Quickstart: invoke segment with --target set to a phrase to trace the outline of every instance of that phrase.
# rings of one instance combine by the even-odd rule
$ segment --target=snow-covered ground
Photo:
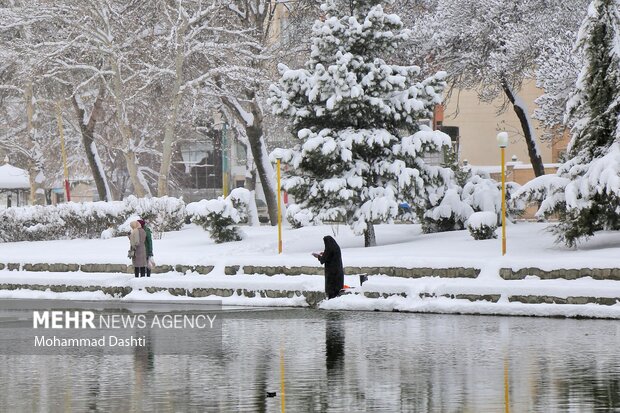
[[[154,253],[157,264],[223,265],[227,264],[286,265],[320,265],[310,252],[323,251],[323,236],[332,235],[341,247],[345,266],[373,266],[386,265],[412,267],[435,266],[439,267],[474,266],[483,269],[506,267],[518,268],[535,266],[544,269],[594,267],[599,268],[617,267],[620,254],[620,232],[599,233],[575,249],[556,244],[547,224],[541,223],[520,222],[507,227],[507,255],[502,257],[500,239],[475,241],[466,230],[433,234],[422,234],[419,225],[380,225],[376,227],[378,247],[364,248],[362,236],[355,236],[347,226],[341,225],[307,227],[299,229],[283,228],[283,254],[277,252],[277,228],[269,226],[241,227],[246,236],[242,241],[219,244],[213,243],[205,231],[194,225],[185,226],[182,230],[163,234],[162,239],[154,239]],[[0,262],[39,263],[130,263],[126,256],[129,241],[125,236],[109,239],[87,239],[30,242],[0,243]]]
[[[332,234],[341,246],[344,266],[378,266],[415,267],[473,267],[482,270],[476,279],[427,277],[410,279],[373,275],[361,290],[383,292],[407,292],[407,298],[393,297],[378,300],[352,295],[322,303],[322,308],[399,310],[474,313],[620,317],[620,306],[551,304],[532,304],[510,303],[504,298],[508,295],[526,295],[620,297],[620,281],[601,281],[586,277],[575,280],[543,280],[533,277],[518,281],[504,281],[498,274],[500,268],[514,268],[536,267],[546,270],[569,268],[616,268],[620,254],[620,232],[600,233],[574,250],[555,243],[547,224],[522,222],[507,227],[507,255],[502,257],[500,239],[476,241],[465,231],[434,234],[422,234],[418,225],[379,225],[376,229],[378,247],[363,248],[363,238],[354,236],[349,228],[343,225],[308,227],[296,230],[285,227],[283,233],[283,254],[277,253],[277,229],[271,226],[243,227],[246,238],[242,241],[215,245],[201,228],[189,225],[176,232],[166,233],[154,242],[155,258],[158,264],[215,265],[214,270],[206,276],[189,273],[156,274],[150,279],[136,279],[124,274],[63,273],[0,271],[0,283],[59,284],[121,286],[130,286],[134,291],[123,299],[172,299],[168,293],[149,294],[140,289],[146,286],[192,288],[205,287],[321,291],[323,286],[323,278],[315,275],[294,276],[224,275],[224,265],[319,266],[318,261],[309,254],[323,250],[323,236]],[[128,243],[126,237],[107,239],[4,243],[0,245],[0,263],[129,263],[126,254]],[[20,297],[102,299],[110,298],[100,293],[58,293],[26,291],[1,291],[0,298]],[[422,300],[417,293],[452,294],[502,294],[499,303],[475,303],[438,297],[432,300]],[[251,298],[234,296],[223,300],[225,304],[242,305],[299,305],[304,298],[286,299]],[[358,276],[345,276],[345,284],[355,287],[359,285]]]

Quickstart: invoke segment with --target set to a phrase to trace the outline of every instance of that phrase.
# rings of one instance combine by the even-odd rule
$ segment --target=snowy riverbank
[[[318,263],[309,253],[323,249],[322,240],[323,235],[334,235],[341,246],[345,267],[374,267],[377,273],[355,293],[320,303],[321,308],[370,310],[529,315],[603,317],[620,318],[620,280],[617,276],[617,257],[620,252],[620,233],[601,233],[575,250],[555,244],[544,223],[519,223],[508,227],[508,254],[502,257],[499,240],[474,241],[467,231],[424,235],[417,225],[382,225],[377,228],[378,247],[364,249],[362,237],[355,237],[346,226],[325,226],[284,230],[284,253],[278,256],[276,228],[267,226],[243,228],[247,238],[235,243],[214,244],[203,230],[192,225],[154,240],[157,265],[171,265],[172,271],[145,279],[135,279],[127,274],[74,271],[70,272],[28,271],[24,264],[58,263],[75,264],[120,264],[120,268],[129,263],[125,256],[128,241],[124,237],[109,239],[6,243],[0,245],[0,262],[5,266],[0,272],[0,298],[55,298],[139,300],[177,300],[183,296],[195,301],[214,292],[226,305],[289,306],[313,305],[322,290],[323,282]],[[258,266],[307,268],[316,270],[297,276],[244,273],[244,269]],[[536,268],[543,271],[574,269],[571,279],[542,279],[534,275]],[[381,275],[380,267],[418,269],[419,275],[395,277]],[[477,275],[466,277],[435,270],[462,267],[476,270]],[[501,269],[523,270],[518,280],[504,279],[499,275]],[[115,298],[98,290],[77,292],[93,286],[103,288],[122,288]],[[347,275],[344,283],[357,288],[360,282],[356,275]],[[206,276],[190,269],[196,267],[207,268]],[[173,270],[178,264],[189,269],[179,272]],[[599,271],[593,276],[589,269],[607,269],[612,271]],[[611,274],[611,279],[600,279],[606,274]]]

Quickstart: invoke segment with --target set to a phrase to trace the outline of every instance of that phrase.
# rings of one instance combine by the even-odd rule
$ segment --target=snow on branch
[[[567,209],[580,208],[587,202],[592,202],[591,200],[595,194],[605,194],[620,198],[620,143],[614,143],[610,148],[607,154],[603,157],[594,159],[589,165],[586,172],[582,176],[575,179],[566,185],[565,192]]]
[[[556,175],[545,175],[532,179],[514,192],[511,197],[510,204],[517,209],[523,209],[518,207],[519,203],[532,204],[537,203],[541,205],[536,213],[536,217],[545,217],[554,213],[565,204],[564,190],[571,180],[554,174]]]

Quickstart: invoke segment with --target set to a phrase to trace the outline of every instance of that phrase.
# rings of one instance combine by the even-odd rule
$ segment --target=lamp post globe
[[[506,148],[508,144],[508,133],[506,132],[502,132],[498,133],[496,138],[497,140],[498,146],[501,148]]]

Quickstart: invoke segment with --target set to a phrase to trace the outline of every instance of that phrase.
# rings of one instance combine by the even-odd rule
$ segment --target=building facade
[[[479,166],[492,166],[500,164],[500,153],[496,140],[496,135],[501,131],[508,132],[510,138],[506,153],[506,158],[519,162],[526,168],[529,163],[529,157],[526,144],[522,135],[520,123],[510,104],[500,113],[504,100],[500,97],[489,103],[481,102],[476,91],[472,90],[455,91],[443,108],[436,112],[435,127],[445,128],[446,132],[452,136],[457,145],[459,162]],[[553,131],[553,139],[542,141],[541,136],[546,132],[537,120],[531,117],[536,105],[535,100],[543,93],[541,89],[537,88],[533,79],[524,83],[523,88],[519,91],[519,95],[526,105],[528,114],[533,123],[536,136],[536,141],[544,164],[557,164],[561,161],[565,153],[569,138],[568,132],[562,130]],[[519,180],[524,180],[533,174],[523,173]]]

